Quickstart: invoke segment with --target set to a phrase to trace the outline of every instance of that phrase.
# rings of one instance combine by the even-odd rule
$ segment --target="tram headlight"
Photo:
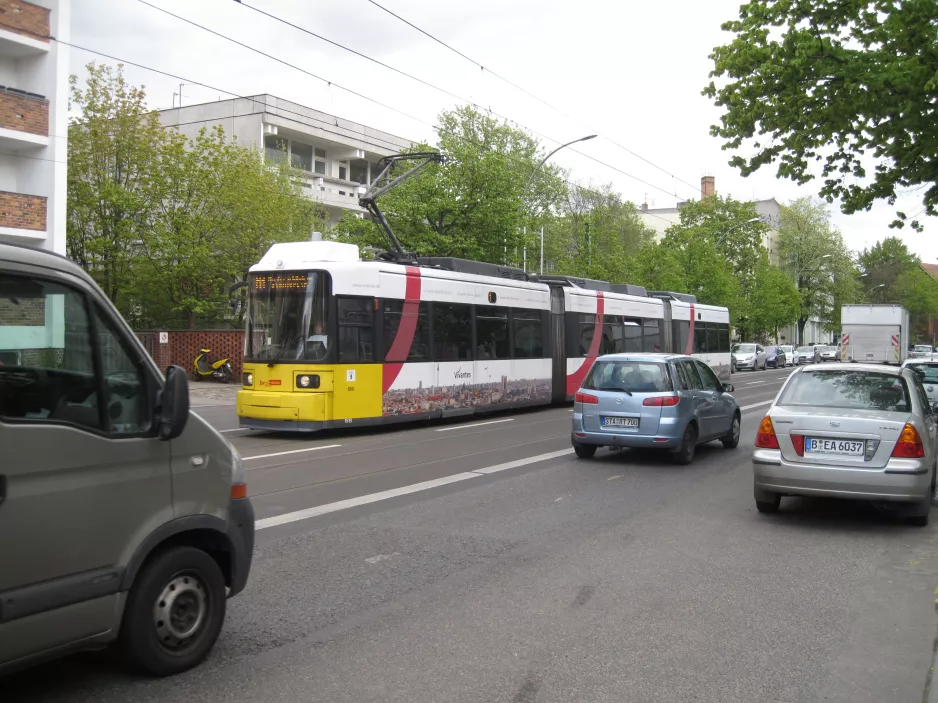
[[[298,388],[305,389],[313,388],[311,389],[319,388],[320,384],[320,379],[318,375],[312,374],[304,374],[296,376],[296,384]]]
[[[253,386],[253,372],[244,372],[242,381],[244,386]]]

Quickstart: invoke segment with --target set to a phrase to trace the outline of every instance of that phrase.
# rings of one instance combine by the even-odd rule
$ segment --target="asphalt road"
[[[245,592],[229,602],[226,625],[210,660],[194,671],[164,681],[133,678],[105,653],[82,654],[2,680],[2,701],[193,702],[202,701],[400,701],[404,702],[681,701],[923,701],[936,638],[938,585],[938,528],[908,528],[868,505],[785,498],[777,516],[759,515],[752,501],[750,451],[756,427],[787,371],[734,374],[733,380],[744,417],[740,448],[726,451],[716,442],[700,448],[694,465],[679,468],[655,453],[600,451],[594,460],[577,460],[569,449],[569,408],[557,408],[435,424],[304,437],[237,431],[227,433],[247,459],[250,488],[260,521],[252,577]],[[198,409],[221,430],[237,427],[231,406]]]

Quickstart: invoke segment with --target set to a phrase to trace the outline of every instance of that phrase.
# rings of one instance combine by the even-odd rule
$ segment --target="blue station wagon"
[[[671,451],[677,464],[690,464],[698,444],[713,440],[721,440],[725,448],[735,448],[740,440],[741,410],[732,394],[733,386],[721,382],[707,364],[690,356],[670,354],[613,354],[598,358],[575,396],[571,440],[578,458],[591,458],[600,446],[660,448]]]

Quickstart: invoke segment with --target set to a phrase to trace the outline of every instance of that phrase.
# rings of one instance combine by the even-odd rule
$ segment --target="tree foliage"
[[[804,326],[810,318],[818,318],[830,328],[839,329],[840,305],[855,302],[857,285],[851,256],[839,231],[830,223],[830,215],[824,203],[805,197],[782,207],[779,234],[779,247],[783,268],[796,283],[802,301],[798,316],[799,342],[803,343]]]
[[[715,62],[711,76],[722,80],[719,88],[713,81],[702,91],[724,109],[720,125],[713,126],[710,133],[724,139],[724,149],[736,149],[751,142],[756,154],[748,158],[737,154],[729,162],[745,175],[776,162],[778,175],[804,185],[815,177],[812,164],[822,162],[820,195],[829,202],[840,198],[845,214],[869,209],[875,201],[884,199],[893,204],[901,188],[923,187],[924,212],[935,216],[938,203],[938,133],[935,129],[935,102],[938,97],[938,17],[934,0],[752,0],[741,6],[738,19],[723,24],[723,29],[736,35],[730,43],[715,48],[710,58]],[[900,211],[893,226],[901,226],[908,216]],[[914,218],[911,227],[921,229]]]
[[[266,165],[261,152],[227,141],[221,128],[203,132],[190,141],[174,129],[163,129],[155,112],[146,109],[144,89],[127,86],[121,70],[90,64],[88,82],[82,91],[72,79],[72,106],[81,112],[69,127],[69,202],[67,243],[69,256],[81,264],[100,284],[124,315],[138,326],[180,327],[232,322],[226,287],[238,279],[275,242],[308,239],[315,224],[322,222],[322,214],[303,194],[294,174],[284,164]]]

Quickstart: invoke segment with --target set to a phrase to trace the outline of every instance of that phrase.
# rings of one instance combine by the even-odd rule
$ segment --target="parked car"
[[[820,349],[815,345],[797,347],[795,351],[795,361],[796,365],[799,365],[811,363],[820,363]]]
[[[927,397],[932,404],[938,402],[938,358],[919,359],[910,359],[903,363],[903,367],[910,368],[918,374],[924,389]]]
[[[32,349],[31,355],[9,355],[0,369],[0,598],[0,673],[79,650],[96,649],[114,643],[134,667],[155,675],[173,674],[197,665],[213,647],[225,619],[226,600],[243,590],[251,567],[255,525],[241,458],[224,437],[190,409],[186,370],[172,365],[164,376],[106,296],[85,271],[62,256],[0,243],[0,308],[29,326],[3,326],[0,349]]]
[[[910,351],[908,358],[924,358],[934,353],[934,348],[930,344],[919,345],[915,345]]]
[[[914,525],[927,525],[935,483],[936,449],[934,406],[929,402],[915,372],[908,368],[893,368],[867,364],[801,368],[789,377],[757,430],[753,460],[755,502],[759,512],[776,513],[782,496],[816,496],[903,503],[902,512]]]
[[[690,464],[698,444],[719,439],[726,448],[733,449],[738,445],[741,423],[741,409],[732,394],[734,386],[721,382],[707,364],[690,356],[670,354],[612,354],[598,358],[575,396],[572,426],[572,443],[578,458],[591,458],[600,446],[661,448],[671,451],[677,464]]]
[[[753,343],[742,343],[733,346],[731,352],[732,362],[736,370],[745,369],[755,370],[760,369],[765,370],[766,366],[766,351],[761,345]]]
[[[790,345],[781,345],[780,348],[785,352],[786,360],[786,366],[793,366],[795,363],[795,350],[794,346]]]
[[[765,347],[766,355],[766,366],[776,369],[785,367],[787,359],[785,351],[783,350],[781,346],[774,345]]]
[[[829,361],[841,361],[841,354],[839,346],[825,345],[819,346],[820,360],[824,362]]]

